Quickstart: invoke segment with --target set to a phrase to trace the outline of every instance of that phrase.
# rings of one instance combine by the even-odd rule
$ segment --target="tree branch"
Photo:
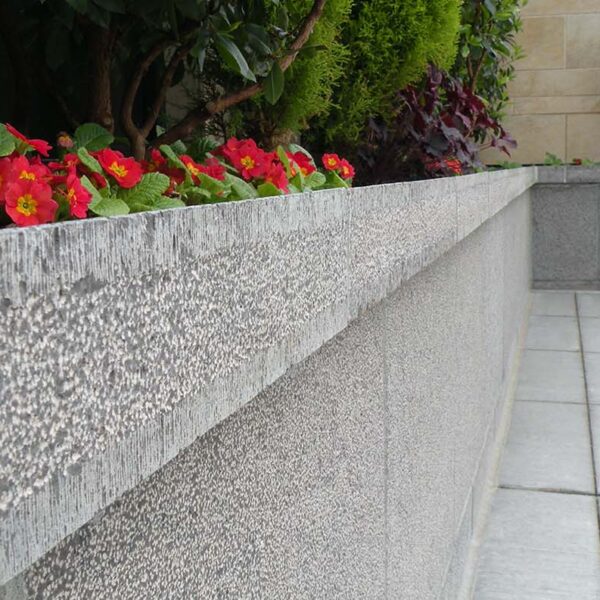
[[[171,86],[173,78],[178,67],[181,62],[187,56],[194,44],[190,42],[182,46],[174,53],[164,74],[162,79],[160,88],[152,105],[149,114],[140,130],[141,133],[146,139],[149,134],[156,123],[162,107],[166,99],[168,91]]]
[[[182,120],[156,139],[152,145],[169,144],[173,143],[179,139],[184,139],[188,137],[201,125],[215,115],[256,95],[262,91],[263,87],[262,83],[257,83],[210,102],[204,107],[199,107],[191,111]],[[314,0],[313,6],[303,22],[296,37],[290,46],[288,54],[278,62],[283,71],[287,70],[296,58],[299,52],[309,39],[317,23],[321,17],[327,0]]]
[[[121,113],[121,120],[124,131],[131,143],[135,155],[136,149],[139,145],[139,138],[145,137],[135,124],[133,117],[134,104],[142,81],[154,61],[172,44],[172,40],[164,39],[156,43],[148,52],[139,64],[128,85],[123,99]]]

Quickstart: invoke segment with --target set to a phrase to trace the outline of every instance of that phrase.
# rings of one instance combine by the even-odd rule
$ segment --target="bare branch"
[[[164,74],[162,79],[160,88],[156,96],[149,113],[140,131],[143,136],[147,137],[156,123],[162,107],[166,99],[167,94],[178,66],[182,62],[193,47],[193,43],[191,42],[182,46],[174,53]]]
[[[210,102],[204,107],[200,107],[192,110],[178,123],[152,142],[154,146],[173,143],[179,139],[184,139],[188,137],[201,125],[217,114],[254,96],[261,92],[263,88],[262,84],[257,83]],[[315,0],[310,11],[304,20],[295,39],[290,46],[290,52],[278,63],[283,71],[287,70],[310,37],[317,23],[321,17],[327,0]]]
[[[130,81],[124,96],[121,113],[121,118],[123,129],[134,147],[135,145],[135,140],[140,137],[145,137],[135,124],[133,117],[133,113],[135,101],[139,88],[144,77],[155,60],[172,44],[172,40],[163,39],[153,46],[139,64]]]

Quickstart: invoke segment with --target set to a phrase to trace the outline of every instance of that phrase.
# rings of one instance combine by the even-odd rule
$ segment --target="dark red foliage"
[[[360,154],[369,181],[360,181],[364,183],[371,183],[427,176],[444,176],[470,172],[482,166],[478,157],[480,151],[493,146],[510,156],[510,149],[516,147],[516,143],[498,122],[490,116],[483,100],[469,89],[463,86],[461,81],[431,66],[426,79],[420,87],[410,86],[398,94],[398,108],[393,122],[388,124],[371,120],[368,139]]]

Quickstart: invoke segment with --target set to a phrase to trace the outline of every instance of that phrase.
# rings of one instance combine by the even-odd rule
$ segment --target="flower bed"
[[[59,137],[59,160],[47,161],[51,147],[46,141],[28,138],[9,124],[0,126],[0,205],[9,221],[21,227],[92,216],[110,216],[193,205],[279,195],[314,190],[350,186],[355,171],[348,161],[335,154],[325,154],[322,159],[324,170],[319,171],[312,156],[300,146],[279,147],[273,152],[263,151],[252,139],[240,140],[232,137],[222,145],[203,153],[202,161],[190,156],[182,143],[151,150],[148,160],[139,161],[109,147],[113,139],[107,131],[95,124],[86,124],[77,129],[73,138],[65,134]]]

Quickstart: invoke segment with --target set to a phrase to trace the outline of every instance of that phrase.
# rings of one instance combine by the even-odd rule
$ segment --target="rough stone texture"
[[[528,239],[507,232],[527,230],[528,195],[523,196],[350,325],[336,337],[186,449],[171,462],[108,507],[87,525],[68,537],[16,580],[24,591],[18,596],[58,599],[167,597],[185,599],[201,593],[205,598],[437,598],[458,589],[473,527],[473,496],[480,459],[492,442],[495,410],[506,393],[508,373],[503,360],[506,328],[515,336],[528,300]],[[488,294],[500,299],[493,309],[484,305]],[[487,270],[489,249],[500,256]],[[482,290],[482,282],[490,282],[494,289]],[[512,309],[503,310],[508,295]]]
[[[504,345],[519,325],[519,312],[503,311],[503,294],[515,294],[515,307],[527,292],[527,249],[502,233],[527,228],[528,194],[514,201],[535,179],[534,169],[398,185],[183,210],[126,218],[1,233],[0,251],[8,257],[0,281],[3,317],[0,370],[3,466],[0,573],[4,582],[90,520],[26,572],[23,580],[32,596],[51,598],[164,596],[185,598],[202,588],[209,597],[393,597],[397,585],[414,586],[415,594],[426,594],[416,564],[431,572],[430,591],[441,592],[459,522],[506,377]],[[506,278],[505,261],[515,260],[520,277]],[[442,546],[423,546],[423,526]],[[134,254],[130,263],[117,238]]]
[[[591,181],[599,174],[597,169],[575,169],[567,168],[566,183],[537,185],[532,192],[533,244],[533,269],[534,287],[550,289],[598,289],[600,285],[600,246],[599,242],[600,230],[600,184],[574,182]]]

